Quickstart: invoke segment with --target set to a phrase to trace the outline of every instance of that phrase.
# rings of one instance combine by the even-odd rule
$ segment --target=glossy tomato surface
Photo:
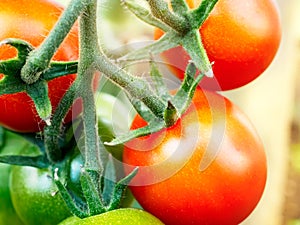
[[[43,170],[31,167],[15,167],[12,171],[11,176],[10,187],[10,191],[14,207],[21,220],[27,225],[55,225],[64,219],[71,215],[65,203],[58,192],[55,184],[52,179],[48,170]]]
[[[14,167],[11,173],[10,182],[10,191],[14,208],[22,221],[27,225],[55,225],[60,222],[64,219],[71,215],[65,203],[58,192],[55,184],[52,179],[48,170],[43,170],[31,167],[27,167]]]
[[[17,38],[22,39],[37,47],[43,41],[55,24],[63,10],[62,6],[56,2],[51,0],[33,0],[29,1],[23,0],[17,0],[13,1],[7,0],[2,0],[0,3],[0,41],[9,38]],[[27,94],[23,93],[18,93],[14,94],[9,94],[0,96],[0,125],[13,130],[23,132],[36,132],[43,129],[44,124],[38,116],[35,109],[33,102]],[[72,31],[61,45],[54,57],[54,60],[61,61],[77,60],[78,56],[78,33],[75,26]],[[77,76],[73,74],[54,79],[49,82],[49,95],[53,109],[55,109],[59,101],[65,92]],[[5,45],[0,47],[0,60],[12,58],[17,54],[14,48]],[[70,113],[67,120],[72,118]],[[3,76],[0,73],[0,80]]]
[[[167,225],[203,224],[208,225],[229,225],[238,224],[246,218],[253,210],[261,198],[265,185],[267,173],[266,158],[263,146],[254,128],[245,115],[232,103],[222,96],[211,92],[198,89],[195,94],[192,104],[185,114],[173,126],[151,135],[134,139],[126,144],[123,156],[125,170],[128,174],[134,167],[139,166],[139,170],[137,175],[130,184],[130,188],[135,197],[144,209],[154,215]],[[132,128],[136,129],[146,124],[138,115],[133,121]]]
[[[14,208],[22,222],[26,225],[55,225],[71,215],[71,214],[60,194],[52,178],[52,174],[51,170],[47,168],[43,169],[27,166],[13,166],[10,174],[9,183],[10,194]],[[21,155],[26,155],[35,156],[40,154],[40,152],[36,146],[31,145],[20,152]],[[74,182],[74,180],[70,179],[65,182],[68,184]],[[77,172],[74,168],[73,173]],[[73,161],[78,159],[75,158]]]
[[[76,217],[71,217],[65,220],[58,225],[164,225],[161,221],[150,214],[144,211],[136,209],[130,208],[121,208],[123,209],[118,209],[94,216],[83,219],[80,219]]]
[[[272,61],[279,47],[281,36],[281,28],[279,14],[275,1],[271,0],[254,0],[250,1],[230,0],[219,0],[211,13],[200,29],[202,41],[212,65],[215,79],[208,78],[204,78],[200,84],[202,88],[214,90],[228,90],[237,88],[247,84],[263,73],[268,67]],[[180,46],[162,53],[162,55],[170,65],[171,70],[180,78],[183,78],[185,68],[190,58],[184,50]],[[200,0],[186,0],[190,7],[193,8],[199,5]],[[163,34],[160,30],[156,29],[155,34],[155,39],[157,39]]]
[[[9,185],[9,178],[11,170],[13,166],[5,163],[0,163],[0,225],[6,225],[10,224],[17,225],[23,225],[20,219],[16,213],[11,200]],[[0,156],[7,155],[11,155],[18,154],[25,148],[29,148],[29,143],[24,140],[24,139],[13,133],[5,131],[5,135],[4,141],[5,145],[2,147],[0,147]]]

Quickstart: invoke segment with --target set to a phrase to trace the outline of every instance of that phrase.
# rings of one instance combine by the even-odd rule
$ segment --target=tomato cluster
[[[255,129],[245,114],[231,101],[215,91],[228,90],[240,87],[250,82],[260,75],[269,66],[277,51],[280,42],[281,34],[278,12],[273,0],[253,0],[245,2],[237,0],[220,0],[199,30],[207,54],[213,65],[214,78],[204,77],[195,91],[191,103],[185,112],[174,124],[159,131],[145,136],[134,138],[123,145],[104,147],[111,155],[121,162],[118,168],[127,175],[135,168],[139,168],[137,174],[131,181],[129,186],[138,207],[144,210],[128,208],[132,200],[132,195],[125,196],[122,208],[82,219],[72,216],[53,179],[53,164],[43,168],[37,168],[26,166],[11,166],[0,163],[0,224],[51,225],[126,224],[157,225],[161,224],[172,225],[202,224],[213,225],[236,225],[243,221],[254,209],[260,200],[264,190],[267,176],[267,164],[263,145]],[[7,38],[21,38],[38,48],[57,21],[63,10],[62,6],[51,0],[14,1],[2,0],[0,4],[0,41]],[[4,147],[0,145],[0,157],[4,155],[37,155],[42,154],[35,145],[31,144],[8,130],[21,133],[31,133],[43,131],[45,124],[38,116],[33,102],[25,92],[0,95],[0,125],[6,128]],[[120,127],[126,129],[127,113],[119,109],[117,117],[112,115],[119,99],[111,95],[101,92],[97,106],[99,135],[101,142],[112,141]],[[84,161],[80,151],[87,151],[76,146],[76,155],[73,151],[65,167],[67,174],[65,184],[71,191],[72,197],[84,199],[81,187],[80,172]],[[52,60],[63,61],[77,60],[79,54],[77,25],[75,25],[54,56]],[[167,61],[174,75],[182,79],[190,58],[183,48],[178,47],[162,53],[163,58]],[[71,74],[48,81],[49,96],[54,113],[62,97],[76,78],[76,74]],[[11,59],[17,55],[15,49],[3,44],[0,48],[0,60]],[[132,122],[131,131],[149,125],[143,117],[137,113]],[[201,0],[187,0],[189,7],[194,8],[200,4]],[[155,40],[164,35],[161,30],[155,29]],[[63,123],[71,122],[72,110],[70,110]],[[80,102],[74,103],[76,110]],[[75,115],[80,113],[82,107],[80,103],[79,111]],[[5,76],[0,73],[0,81]]]
[[[220,0],[199,30],[204,47],[211,62],[214,74],[214,78],[204,77],[201,81],[188,110],[173,126],[154,134],[132,140],[125,145],[123,160],[125,164],[125,171],[130,172],[135,166],[139,166],[140,170],[132,182],[130,188],[136,198],[143,208],[159,218],[166,224],[182,225],[187,224],[237,224],[243,221],[253,210],[261,198],[265,185],[267,173],[266,158],[262,144],[253,126],[246,116],[229,100],[221,95],[210,91],[223,91],[238,88],[249,83],[264,72],[272,61],[278,49],[281,38],[281,30],[277,8],[273,1],[267,0],[249,1],[245,2],[236,0]],[[181,46],[162,52],[162,58],[166,60],[170,69],[178,78],[183,79],[190,58]],[[132,124],[132,129],[144,127],[146,123],[138,114]],[[187,0],[188,5],[192,8],[196,7],[201,1]],[[161,30],[156,28],[154,38],[158,39],[164,34]]]

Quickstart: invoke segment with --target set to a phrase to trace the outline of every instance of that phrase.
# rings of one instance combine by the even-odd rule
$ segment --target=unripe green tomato
[[[10,176],[10,192],[14,208],[25,225],[55,225],[71,215],[64,201],[60,195],[54,182],[51,177],[51,173],[49,169],[39,169],[34,167],[24,166],[13,166]],[[39,152],[34,146],[30,149],[26,149],[25,153],[34,152],[32,153]]]
[[[163,225],[163,223],[158,219],[152,215],[145,211],[137,209],[129,208],[121,208],[123,209],[118,209],[94,216],[85,218],[84,219],[80,219],[76,217],[71,217],[65,220],[58,225]]]
[[[14,225],[23,225],[23,224],[17,215],[12,204],[9,188],[9,175],[11,171],[12,166],[8,164],[0,163],[0,225],[7,225],[11,224]],[[0,155],[5,155],[18,154],[23,148],[27,147],[28,143],[17,135],[10,132],[5,132],[5,144],[0,150]]]

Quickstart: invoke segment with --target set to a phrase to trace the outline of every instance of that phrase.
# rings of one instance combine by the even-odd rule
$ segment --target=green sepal
[[[196,29],[187,33],[184,37],[182,41],[182,45],[183,47],[187,52],[195,64],[198,69],[208,77],[213,77],[213,73],[211,65],[205,50],[201,39],[199,31]]]
[[[150,75],[153,82],[153,85],[155,89],[156,94],[163,100],[165,101],[169,101],[171,98],[171,94],[170,96],[169,91],[163,79],[163,76],[159,70],[156,63],[152,60],[150,62]]]
[[[18,52],[16,57],[11,59],[0,61],[0,73],[4,75],[4,76],[0,81],[0,95],[6,94],[10,94],[25,91],[25,84],[21,79],[19,74],[22,67],[25,64],[26,58],[30,52],[34,49],[33,48],[30,44],[24,41],[19,39],[10,38],[4,40],[0,42],[0,46],[3,45],[8,45],[12,46],[16,48]]]
[[[139,5],[137,1],[131,0],[126,0],[122,1],[122,2],[125,7],[126,7],[137,17],[148,24],[161,29],[161,30],[166,31],[171,29],[170,27],[155,17],[153,15],[150,11],[149,9],[142,7],[144,6]]]
[[[0,161],[1,163],[5,163],[13,165],[24,166],[29,166],[39,168],[48,168],[49,166],[49,161],[48,161],[46,156],[45,155],[31,156],[13,155],[6,155],[4,156],[0,156]]]
[[[83,191],[87,191],[85,195],[85,199],[87,204],[82,205],[82,203],[78,204],[78,203],[71,195],[66,186],[62,183],[61,179],[58,174],[60,169],[56,167],[53,171],[53,178],[56,185],[61,195],[72,214],[80,218],[88,217],[99,214],[119,208],[121,202],[125,191],[129,183],[132,179],[138,172],[138,168],[136,168],[128,175],[122,179],[117,182],[112,181],[109,185],[109,189],[107,189],[107,197],[110,196],[107,200],[109,201],[107,206],[105,206],[99,201],[98,197],[98,193],[95,189],[94,184],[88,172],[82,169],[81,174],[81,183]],[[111,166],[114,167],[112,161],[111,162],[107,169],[112,169]],[[102,197],[104,194],[102,192]]]
[[[212,67],[202,43],[199,28],[207,18],[218,0],[208,0],[202,1],[199,7],[190,11],[184,0],[172,0],[171,2],[174,13],[169,10],[166,2],[157,0],[149,0],[148,3],[154,17],[158,19],[166,25],[170,27],[160,39],[132,53],[130,53],[120,58],[120,60],[139,60],[149,58],[149,55],[154,54],[158,54],[174,47],[181,46],[185,49],[195,63],[197,68],[208,77],[213,77]],[[153,23],[145,17],[144,21],[150,25]],[[173,22],[177,20],[178,24]],[[135,12],[136,16],[139,13]],[[140,9],[136,9],[137,12]]]
[[[138,99],[132,98],[130,98],[130,101],[134,108],[142,118],[146,121],[150,121],[155,119],[156,118],[154,114],[143,102]]]
[[[188,104],[190,96],[189,95],[189,91],[193,83],[195,82],[196,68],[194,63],[190,62],[187,67],[185,73],[184,79],[181,84],[174,97],[173,95],[173,97],[172,102],[179,112],[183,111],[182,109],[186,107],[186,101]]]
[[[48,85],[46,81],[42,80],[38,80],[38,81],[30,85],[27,85],[26,91],[27,93],[33,101],[35,105],[36,110],[41,119],[45,121],[49,126],[50,124],[50,119],[52,110],[52,106],[48,94]]]
[[[20,69],[22,67],[22,63],[17,59],[9,59],[11,60],[1,61],[0,64],[0,73],[4,74],[4,78],[0,79],[0,95],[7,94],[11,94],[21,92],[25,92],[29,85],[26,85],[21,79],[19,75]],[[77,62],[52,62],[50,68],[44,72],[41,76],[41,80],[49,81],[58,77],[70,74],[76,73],[78,64]]]
[[[40,138],[38,135],[39,134],[33,133],[15,133],[17,134],[24,138],[25,140],[38,147],[41,152],[44,153],[45,151],[44,141],[41,136]]]
[[[0,46],[5,45],[10,45],[14,47],[18,50],[17,56],[16,58],[21,61],[23,62],[23,66],[25,62],[27,57],[32,50],[34,50],[34,47],[29,43],[23,40],[14,38],[7,38],[0,42]]]
[[[124,60],[129,61],[134,61],[138,60],[147,59],[151,56],[149,55],[155,55],[175,47],[179,45],[181,40],[180,41],[181,37],[177,33],[173,31],[168,31],[170,32],[165,33],[160,39],[144,47],[137,50],[131,52],[124,56],[119,59],[120,61]]]
[[[58,175],[59,168],[55,168],[54,171],[53,175],[53,179],[57,187],[59,192],[67,206],[73,215],[74,215],[80,218],[84,218],[89,216],[89,212],[78,205],[77,205],[70,194],[67,189],[60,180],[60,178]]]
[[[193,19],[193,21],[192,25],[193,29],[199,29],[199,28],[204,22],[207,18],[217,2],[219,1],[217,0],[203,0],[199,6],[199,7],[191,11],[190,15]]]
[[[196,68],[193,62],[190,62],[187,67],[185,74],[185,77],[180,87],[176,93],[172,100],[172,102],[177,109],[177,111],[180,118],[189,106],[192,100],[195,91],[197,86],[204,76],[204,74],[200,73],[195,79],[194,77],[196,73]]]
[[[26,88],[25,86],[26,86],[21,80],[19,77],[11,75],[12,76],[3,76],[5,77],[0,80],[0,96],[6,94],[11,94],[20,92],[24,92]],[[1,65],[3,65],[1,61],[0,66],[0,74],[1,72]]]
[[[117,137],[110,142],[105,142],[104,144],[111,146],[112,146],[124,143],[132,139],[139,137],[148,135],[159,131],[164,128],[165,128],[165,123],[163,120],[157,119],[156,120],[148,122],[149,125],[144,126],[144,127],[129,131],[129,132],[123,135],[121,135]]]
[[[0,156],[0,163],[4,163],[13,165],[24,166],[29,166],[39,168],[48,168],[50,164],[45,154],[41,150],[41,149],[37,147],[39,146],[33,145],[32,146],[33,142],[27,142],[28,146],[26,146],[26,152],[19,155],[15,154],[3,155]],[[39,152],[39,154],[34,156],[30,155],[33,152]],[[18,137],[19,136],[25,139],[24,140],[28,141],[29,140],[23,137],[25,136],[17,134]],[[12,132],[11,131],[12,134],[16,135]],[[15,147],[18,148],[19,146]]]
[[[138,99],[133,98],[129,98],[130,101],[133,106],[138,113],[144,120],[148,122],[148,125],[144,127],[138,129],[132,130],[123,135],[114,138],[113,140],[104,142],[105,145],[110,146],[115,146],[121,144],[123,144],[128,141],[134,138],[147,135],[155,132],[158,131],[164,127],[165,127],[165,123],[164,120],[157,117],[155,115],[143,102]]]
[[[54,61],[50,63],[50,67],[45,71],[43,73],[41,76],[41,80],[42,79],[49,81],[58,77],[70,74],[74,74],[77,73],[78,66],[78,62],[77,61],[65,62],[58,62]]]
[[[99,214],[105,212],[105,207],[98,193],[100,191],[95,183],[99,179],[95,180],[94,177],[96,177],[92,174],[92,175],[93,176],[89,175],[95,171],[88,171],[84,168],[81,169],[81,174],[80,181],[83,193],[89,210],[89,214],[90,216]]]
[[[118,208],[120,204],[125,191],[129,183],[134,177],[137,173],[138,171],[138,167],[136,167],[132,172],[122,179],[116,183],[116,184],[113,189],[112,196],[109,206],[107,207],[107,211],[113,210]]]
[[[26,92],[31,98],[35,104],[36,111],[42,120],[43,120],[49,125],[52,109],[51,103],[48,94],[48,85],[47,81],[51,80],[60,76],[75,73],[77,72],[77,62],[51,62],[50,68],[45,71],[37,81],[31,84],[27,84],[21,79],[20,72],[26,61],[26,59],[34,48],[30,44],[25,41],[18,39],[11,38],[1,41],[0,46],[5,44],[10,45],[16,48],[18,52],[17,57],[8,60],[0,61],[0,73],[5,76],[0,80],[0,95],[7,94],[12,94],[22,92]]]
[[[166,24],[171,27],[179,33],[183,33],[187,32],[189,28],[183,15],[173,13],[169,8],[168,4],[166,1],[156,0],[147,0],[148,3],[152,13],[155,17],[159,19]]]
[[[177,121],[179,117],[178,112],[176,108],[173,103],[169,100],[168,103],[168,105],[164,113],[164,118],[166,126],[166,127],[170,127],[171,126]]]
[[[108,205],[112,197],[113,189],[115,185],[116,181],[116,172],[112,157],[112,155],[109,155],[105,169],[104,174],[103,181],[103,185],[102,198],[106,206],[107,205]]]

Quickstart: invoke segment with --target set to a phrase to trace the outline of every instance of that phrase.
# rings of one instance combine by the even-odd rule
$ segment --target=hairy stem
[[[90,4],[91,0],[72,0],[69,5],[66,9],[62,14],[59,20],[55,26],[41,45],[35,50],[31,52],[26,63],[23,67],[21,71],[21,76],[22,80],[28,84],[31,84],[37,81],[44,70],[45,70],[49,67],[50,61],[56,51],[62,42],[69,32],[79,16],[82,12],[86,6]]]

